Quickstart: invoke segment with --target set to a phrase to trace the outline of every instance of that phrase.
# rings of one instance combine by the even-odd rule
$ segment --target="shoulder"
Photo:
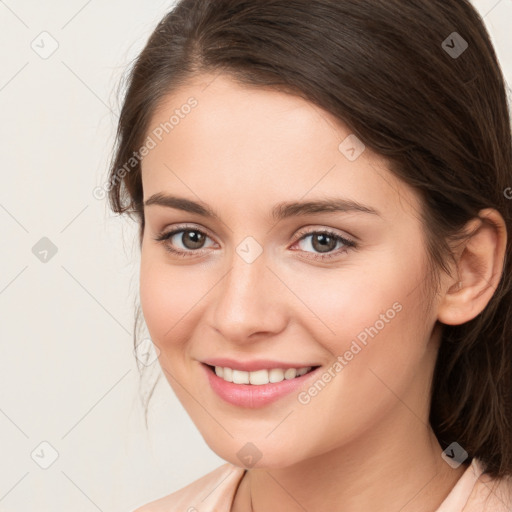
[[[482,472],[476,481],[463,512],[508,512],[512,511],[512,477],[509,476],[497,479],[490,476]]]
[[[200,512],[210,510],[214,510],[217,512],[229,512],[231,503],[237,487],[245,472],[245,470],[230,463],[226,463],[210,472],[186,486],[164,497],[151,502],[133,511],[134,512]]]

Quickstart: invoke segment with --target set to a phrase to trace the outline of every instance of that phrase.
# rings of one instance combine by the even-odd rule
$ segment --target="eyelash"
[[[299,237],[294,243],[294,245],[308,236],[321,234],[326,235],[336,240],[336,242],[342,242],[345,247],[328,253],[308,253],[314,255],[307,257],[316,260],[325,261],[338,256],[358,247],[358,244],[354,241],[341,236],[334,232],[326,229],[322,230],[303,232],[299,232]],[[188,226],[182,226],[169,232],[160,232],[154,239],[156,242],[163,243],[165,250],[176,256],[185,258],[194,253],[201,251],[201,249],[183,251],[172,248],[168,242],[174,235],[188,231],[197,232],[206,237],[211,238],[203,230]]]

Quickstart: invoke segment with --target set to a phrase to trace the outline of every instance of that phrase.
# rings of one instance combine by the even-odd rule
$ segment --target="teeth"
[[[296,377],[297,371],[297,370],[293,368],[288,368],[284,373],[284,378],[288,380]]]
[[[249,384],[249,372],[236,370],[233,370],[232,375],[233,383],[238,384]]]
[[[233,370],[230,368],[223,368],[223,379],[227,381],[228,382],[232,382],[233,380],[232,376]]]
[[[259,385],[266,384],[269,382],[268,378],[268,374],[269,374],[268,370],[263,369],[263,370],[256,371],[250,372],[243,372],[248,374],[248,377],[250,384],[255,385]]]
[[[268,370],[264,369],[250,372],[231,369],[232,368],[215,366],[215,372],[217,376],[228,382],[232,382],[238,384],[262,385],[270,383],[276,383],[302,376],[310,371],[313,367],[303,367],[298,369],[294,368],[282,369],[277,368]]]

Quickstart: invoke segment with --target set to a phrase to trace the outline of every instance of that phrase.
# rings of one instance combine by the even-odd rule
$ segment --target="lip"
[[[313,363],[289,363],[272,360],[265,360],[261,359],[243,362],[237,361],[227,358],[212,358],[201,362],[208,365],[213,366],[227,367],[235,370],[246,371],[256,371],[264,369],[273,369],[278,368],[283,369],[294,368],[298,369],[309,366],[314,367],[320,365]]]
[[[316,375],[321,368],[320,366],[314,369],[307,374],[277,383],[271,383],[262,385],[238,384],[228,382],[217,376],[207,364],[201,363],[212,389],[220,398],[229,403],[238,407],[252,408],[251,409],[263,407],[301,388],[312,376]],[[273,367],[284,368],[281,366],[275,366]],[[272,368],[268,366],[264,368]],[[225,366],[232,367],[226,364]]]

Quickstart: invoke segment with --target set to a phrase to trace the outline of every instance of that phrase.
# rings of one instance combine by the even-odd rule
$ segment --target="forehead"
[[[371,204],[386,216],[393,217],[399,209],[417,212],[419,206],[418,195],[391,172],[385,159],[361,145],[346,125],[328,112],[300,97],[271,89],[241,85],[224,75],[202,75],[165,97],[152,117],[147,135],[153,139],[154,146],[142,160],[144,199],[161,192],[177,193],[195,200],[199,198],[216,205],[228,199],[232,203],[257,204],[261,209],[266,203],[325,197],[346,197],[364,204]]]

